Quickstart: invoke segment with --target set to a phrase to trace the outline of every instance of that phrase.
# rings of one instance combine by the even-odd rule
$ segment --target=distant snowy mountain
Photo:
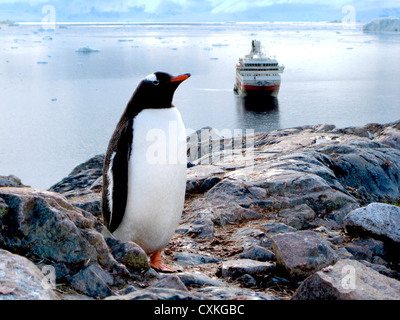
[[[336,1],[314,0],[264,0],[260,1],[244,0],[226,0],[222,1],[210,0],[129,0],[31,0],[0,0],[0,21],[8,19],[19,22],[41,22],[45,15],[42,10],[44,6],[54,6],[57,22],[204,22],[283,21],[340,21],[347,16],[341,11],[346,7],[354,8],[356,22],[366,22],[376,17],[400,16],[400,1],[366,0],[347,0]]]

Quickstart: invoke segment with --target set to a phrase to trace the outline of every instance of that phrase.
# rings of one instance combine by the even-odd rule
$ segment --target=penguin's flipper
[[[133,134],[132,121],[129,121],[124,124],[119,124],[123,127],[118,130],[119,134],[111,139],[109,149],[106,156],[105,167],[103,173],[103,205],[102,205],[104,220],[110,232],[114,232],[121,223],[125,213],[128,191],[128,167],[129,159],[131,154]]]

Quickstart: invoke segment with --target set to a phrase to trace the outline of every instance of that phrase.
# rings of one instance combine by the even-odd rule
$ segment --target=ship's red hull
[[[278,96],[280,85],[265,86],[245,85],[238,81],[236,87],[236,88],[238,92],[241,96],[254,95],[261,95],[274,96],[274,97]]]

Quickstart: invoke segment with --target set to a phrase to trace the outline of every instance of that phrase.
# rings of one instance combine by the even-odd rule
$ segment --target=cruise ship
[[[234,86],[234,91],[239,95],[243,97],[260,94],[268,96],[277,97],[281,83],[281,74],[284,70],[284,66],[279,64],[276,59],[265,54],[261,47],[261,42],[253,39],[250,53],[243,58],[240,58],[236,66],[236,82]]]

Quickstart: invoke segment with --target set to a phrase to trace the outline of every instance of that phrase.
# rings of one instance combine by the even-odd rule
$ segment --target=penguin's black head
[[[169,74],[162,72],[156,72],[149,75],[140,83],[133,96],[132,99],[141,109],[166,108],[172,108],[172,101],[174,93],[177,88],[182,82],[190,77],[190,73],[177,76],[175,77]]]

